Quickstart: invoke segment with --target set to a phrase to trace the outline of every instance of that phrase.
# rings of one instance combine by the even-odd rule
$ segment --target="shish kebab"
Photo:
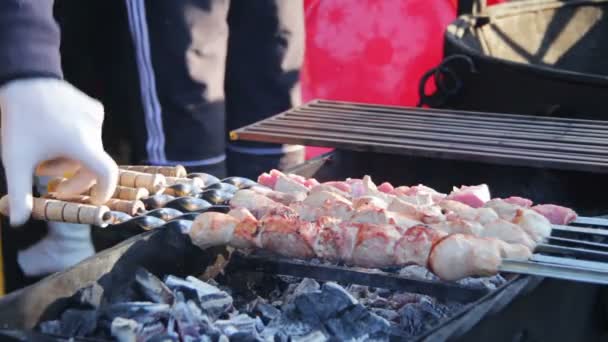
[[[491,199],[487,185],[461,187],[446,195],[424,186],[394,188],[388,182],[376,187],[368,175],[362,179],[323,183],[273,170],[270,174],[262,174],[257,182],[267,187],[257,186],[237,192],[230,202],[233,209],[227,214],[217,213],[204,213],[196,218],[189,233],[194,243],[202,247],[218,244],[228,244],[238,248],[262,248],[290,258],[319,258],[364,267],[403,266],[413,264],[424,266],[444,280],[455,280],[471,276],[485,276],[497,273],[503,259],[528,260],[537,244],[550,235],[552,222],[568,223],[576,218],[576,213],[570,209],[553,205],[532,206],[532,202],[524,198]]]

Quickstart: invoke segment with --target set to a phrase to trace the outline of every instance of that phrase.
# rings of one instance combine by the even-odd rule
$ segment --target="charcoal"
[[[136,342],[137,336],[142,328],[140,324],[133,320],[120,317],[116,317],[111,324],[111,330],[112,336],[116,338],[118,342]]]
[[[281,311],[273,306],[269,304],[263,303],[257,303],[253,310],[253,314],[261,318],[265,325],[266,324],[267,324],[274,319],[275,319],[281,315]]]
[[[343,288],[337,284],[332,282],[328,282],[323,285],[321,290],[303,294],[297,297],[294,302],[303,319],[310,320],[312,324],[316,320],[323,321],[335,315],[345,309],[356,304],[358,301]]]
[[[236,316],[228,320],[218,320],[214,322],[214,325],[222,331],[226,335],[231,338],[233,334],[240,333],[245,333],[251,336],[258,336],[257,320],[245,314],[240,314]]]
[[[42,322],[38,327],[40,332],[44,334],[48,334],[61,335],[62,331],[61,330],[61,321],[57,320],[54,320],[50,321]]]
[[[394,310],[387,309],[381,308],[372,308],[371,311],[375,314],[387,320],[388,321],[398,323],[400,319],[400,316],[398,312]]]
[[[94,331],[97,327],[97,312],[94,310],[88,310],[68,309],[61,315],[61,331],[63,335],[83,337],[88,335]]]
[[[159,320],[169,318],[170,306],[166,304],[162,304],[147,302],[126,302],[122,303],[118,303],[109,305],[101,309],[101,313],[102,317],[112,322],[116,317],[120,317],[128,319],[132,319],[141,324],[150,324],[155,323]]]
[[[364,338],[364,337],[372,335],[384,335],[388,336],[388,331],[390,327],[390,323],[382,317],[374,314],[368,310],[361,304],[358,304],[346,310],[338,317],[327,320],[325,326],[330,333],[337,338],[344,341]]]
[[[161,334],[151,337],[151,338],[144,341],[148,342],[180,342],[180,341],[179,337],[170,335],[168,334]]]
[[[175,324],[178,335],[183,339],[187,336],[194,337],[200,335],[199,330],[199,317],[191,311],[189,306],[184,302],[180,301],[175,304],[174,305],[171,310],[171,315],[175,320]]]
[[[301,320],[294,304],[288,304],[281,316],[271,321],[264,330],[262,334],[266,339],[275,336],[278,334],[292,337],[295,336],[302,336],[308,334],[313,331],[322,328],[321,326],[315,326]]]
[[[304,278],[295,288],[293,292],[293,296],[298,296],[302,294],[317,291],[321,288],[320,287],[319,283],[315,280],[310,278]]]
[[[159,279],[149,272],[142,268],[138,268],[135,275],[135,282],[137,289],[141,292],[145,299],[150,300],[151,302],[163,304],[171,304],[173,301],[173,295],[170,289]]]
[[[438,321],[449,315],[450,309],[448,306],[435,302],[429,297],[425,296],[417,303],[410,303],[405,305],[399,310],[401,325],[405,330],[408,333],[413,336],[418,335],[432,326],[438,323]]]
[[[299,336],[295,336],[291,338],[291,342],[322,342],[327,341],[329,340],[325,333],[319,330],[315,330],[305,335]]]
[[[477,288],[493,290],[505,283],[506,281],[501,275],[495,275],[497,276],[487,277],[475,278],[471,277],[462,279],[457,282],[464,286],[472,288]]]
[[[158,323],[149,324],[142,327],[137,336],[137,339],[143,341],[147,341],[151,339],[153,337],[164,334],[166,330],[166,329],[163,323],[157,322]]]

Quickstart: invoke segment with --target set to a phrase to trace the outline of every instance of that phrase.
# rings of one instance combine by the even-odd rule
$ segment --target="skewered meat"
[[[524,198],[516,196],[512,196],[505,199],[503,199],[503,201],[523,207],[528,208],[532,206],[534,204],[531,200]]]
[[[428,266],[431,271],[441,278],[447,280],[456,280],[471,276],[489,276],[497,273],[503,258],[509,258],[519,260],[527,260],[531,255],[530,251],[526,246],[515,244],[509,244],[498,239],[480,238],[468,235],[458,234],[453,234],[444,238],[434,246],[429,256],[428,262]]]
[[[568,224],[572,222],[577,219],[577,214],[572,209],[552,204],[543,204],[541,205],[537,205],[531,208],[533,210],[537,212],[545,217],[553,224],[559,224],[564,225]]]
[[[410,219],[408,217],[395,212],[388,211],[384,209],[371,207],[365,207],[355,212],[350,219],[351,222],[356,223],[383,224],[395,225],[400,227],[407,228],[417,225],[422,224],[422,222]]]
[[[536,242],[539,242],[551,234],[551,222],[542,215],[531,209],[529,209],[498,199],[493,199],[486,203],[486,207],[492,208],[498,214],[500,218],[518,225]]]
[[[350,261],[352,264],[364,267],[385,267],[394,265],[394,251],[395,245],[399,240],[401,235],[396,227],[389,225],[381,225],[360,223],[362,224],[354,224],[358,229],[357,241]]]
[[[515,217],[512,222],[518,225],[525,230],[536,243],[540,242],[546,237],[550,236],[552,228],[549,220],[540,214],[534,211],[529,209],[518,209]]]
[[[460,188],[456,188],[445,198],[447,199],[457,201],[468,205],[474,208],[478,208],[483,207],[486,202],[490,201],[490,192],[488,187],[485,183],[480,185],[470,186],[461,186]]]
[[[429,255],[434,245],[442,238],[447,235],[446,233],[420,225],[407,229],[396,244],[394,250],[395,263],[398,265],[402,265],[415,264],[426,268]]]
[[[305,186],[292,178],[288,177],[283,174],[279,174],[277,178],[274,189],[277,191],[289,194],[295,195],[299,195],[302,193],[306,194],[309,189]]]
[[[486,275],[496,272],[502,257],[522,259],[529,257],[530,252],[527,247],[490,238],[480,238],[459,234],[448,235],[422,226],[417,226],[407,229],[390,225],[344,222],[340,223],[327,217],[317,222],[306,222],[297,218],[270,214],[258,221],[258,227],[256,231],[260,236],[258,247],[269,250],[281,255],[298,258],[320,257],[325,259],[345,262],[352,265],[367,267],[401,266],[414,263],[431,267],[441,278],[453,280],[473,275]],[[248,217],[242,213],[231,215],[210,212],[199,215],[194,222],[189,233],[193,242],[203,248],[219,244],[238,245],[240,237],[233,235],[241,225],[236,217]],[[248,228],[249,233],[255,231]]]
[[[323,259],[332,261],[351,260],[354,249],[357,242],[358,232],[358,227],[348,222],[344,222],[340,223],[330,218],[325,217],[318,221],[320,228],[316,238],[313,243],[313,249],[316,256]]]
[[[291,217],[284,217],[276,215],[268,215],[260,220],[261,228],[261,244],[263,248],[281,255],[288,255],[297,258],[310,258],[315,256],[312,246],[318,231],[316,224]]]
[[[483,224],[483,230],[477,237],[490,237],[499,239],[508,243],[524,245],[533,251],[536,245],[536,244],[532,237],[520,226],[502,219],[497,219],[494,221]]]
[[[439,192],[429,187],[428,187],[421,184],[410,187],[407,191],[406,191],[402,194],[409,196],[423,195],[427,195],[431,197],[434,203],[435,202],[436,203],[444,199],[447,195]]]
[[[231,241],[231,245],[238,248],[242,248],[261,247],[261,243],[258,228],[258,221],[254,215],[245,208],[237,208],[231,210],[228,215],[240,221],[239,222],[234,229],[234,235]]]
[[[393,185],[387,182],[384,182],[377,187],[379,191],[383,192],[384,193],[391,193],[395,190],[394,189]]]
[[[230,201],[230,205],[235,208],[245,208],[249,210],[255,210],[259,208],[268,207],[280,206],[281,204],[272,200],[271,199],[252,190],[243,189],[236,192]]]
[[[364,196],[353,199],[353,208],[356,210],[366,207],[370,207],[382,209],[387,209],[388,205],[385,201],[377,197],[373,196]]]
[[[463,203],[452,200],[447,200],[447,199],[439,203],[439,207],[446,211],[448,215],[451,213],[455,214],[456,216],[466,220],[472,221],[476,221],[483,224],[497,220],[499,217],[497,213],[493,210],[489,208],[474,208],[467,205]]]

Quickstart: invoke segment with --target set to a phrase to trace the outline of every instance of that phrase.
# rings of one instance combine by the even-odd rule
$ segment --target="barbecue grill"
[[[216,278],[230,286],[240,283],[252,283],[259,287],[265,286],[260,273],[271,276],[284,275],[292,277],[315,279],[320,282],[333,281],[342,284],[359,284],[393,291],[427,295],[441,302],[460,303],[464,305],[443,319],[422,331],[416,336],[402,336],[396,328],[390,331],[395,339],[407,337],[412,340],[430,341],[454,339],[463,334],[471,334],[478,323],[482,325],[488,315],[497,313],[518,301],[529,291],[536,291],[543,278],[523,276],[507,272],[503,273],[505,281],[494,290],[477,286],[426,279],[415,274],[401,275],[392,270],[367,270],[310,261],[291,260],[261,253],[251,254],[231,253],[225,248],[215,248],[203,251],[193,246],[183,231],[188,229],[189,222],[197,213],[188,213],[188,208],[201,211],[185,199],[165,203],[144,199],[152,213],[97,229],[99,234],[104,235],[109,246],[127,238],[129,239],[103,252],[64,272],[55,275],[0,300],[0,327],[5,329],[4,333],[32,337],[33,332],[26,330],[41,322],[56,319],[69,307],[79,289],[97,283],[104,290],[103,294],[108,301],[121,301],[138,267],[143,267],[161,278],[169,274],[183,277],[189,275],[217,275],[218,269],[216,262],[220,256],[231,261],[219,268],[224,273]],[[605,220],[586,218],[580,218],[575,225],[555,228],[555,236],[539,247],[543,252],[535,255],[541,259],[527,263],[505,263],[504,270],[536,274],[547,272],[547,276],[580,281],[560,286],[561,290],[584,291],[584,295],[576,294],[581,302],[571,303],[573,307],[586,304],[595,299],[598,290],[589,283],[606,283],[606,270],[587,267],[580,269],[568,264],[579,262],[605,261],[605,247],[600,239],[608,233],[599,227],[607,225]],[[324,164],[332,163],[325,157],[307,163],[292,171],[308,176],[319,173]],[[511,326],[504,336],[505,340],[515,334],[521,334],[522,326]],[[219,203],[205,210],[226,211],[226,207]],[[545,280],[542,289],[555,282]],[[596,334],[597,326],[586,332]],[[230,282],[232,276],[239,280]],[[167,208],[153,208],[160,205]],[[532,334],[538,334],[535,327]]]

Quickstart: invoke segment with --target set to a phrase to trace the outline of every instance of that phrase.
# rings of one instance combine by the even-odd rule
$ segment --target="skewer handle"
[[[204,182],[201,178],[197,177],[192,178],[188,178],[182,177],[184,178],[174,177],[166,177],[166,182],[167,186],[169,186],[177,184],[185,184],[190,185],[201,188],[205,186]]]
[[[132,201],[139,200],[143,198],[147,197],[151,194],[147,189],[142,187],[138,188],[134,188],[117,185],[113,194],[112,198],[124,200],[128,200]],[[57,192],[57,186],[68,179],[65,178],[58,177],[50,180],[47,184],[47,193],[53,193]],[[81,195],[95,196],[96,192],[96,187],[94,186]],[[59,198],[64,200],[68,200],[68,198]]]
[[[149,196],[150,192],[145,188],[142,187],[138,188],[134,188],[122,186],[118,185],[115,190],[114,194],[112,196],[113,199],[118,199],[122,200],[135,201]],[[86,194],[92,196],[96,193],[96,188],[92,187]]]
[[[152,174],[134,171],[123,170],[119,170],[119,183],[118,185],[127,187],[136,188],[144,188],[148,190],[151,194],[155,194],[162,190],[166,183],[166,178],[161,174]]]
[[[167,177],[176,177],[181,178],[186,177],[187,173],[186,169],[182,165],[170,166],[159,166],[137,165],[123,165],[119,167],[120,169],[145,173],[154,174],[161,174]]]
[[[107,206],[111,211],[117,211],[125,213],[133,216],[142,212],[145,211],[145,207],[144,203],[138,200],[125,200],[112,198],[103,205]],[[62,197],[61,200],[68,202],[72,202],[84,204],[90,204],[90,196],[79,195],[77,196],[70,196]],[[45,197],[51,199],[56,199],[55,194],[50,194]]]
[[[86,204],[69,202],[46,198],[33,198],[32,218],[39,220],[52,221],[93,225],[103,227],[108,225],[111,220],[111,216],[110,209],[106,206],[97,206]],[[8,196],[4,196],[0,201],[0,213],[6,216],[9,216]]]

